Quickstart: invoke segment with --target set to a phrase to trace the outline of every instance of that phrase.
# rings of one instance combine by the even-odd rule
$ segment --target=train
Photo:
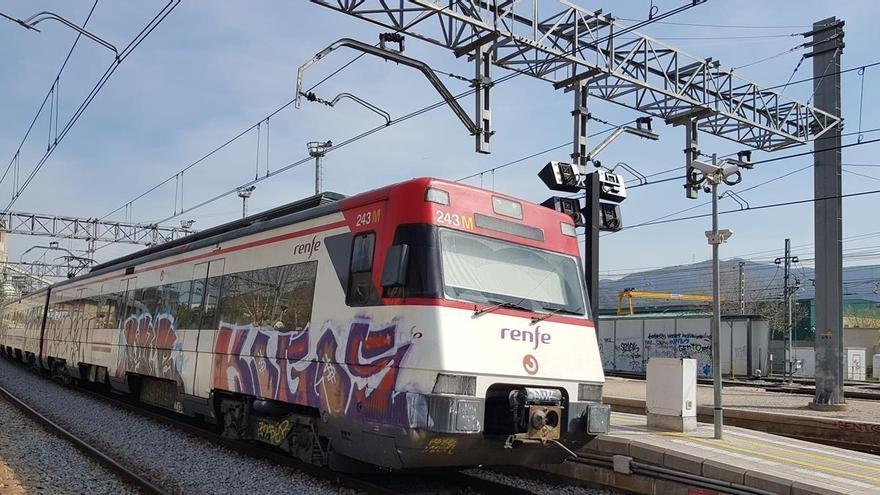
[[[590,314],[575,226],[571,216],[500,193],[435,178],[418,178],[351,196],[323,193],[96,265],[87,273],[5,302],[0,319],[0,353],[68,383],[97,387],[211,423],[227,437],[279,448],[304,461],[341,470],[372,469],[389,470],[559,463],[608,427],[610,411],[601,401],[604,378],[594,322]]]

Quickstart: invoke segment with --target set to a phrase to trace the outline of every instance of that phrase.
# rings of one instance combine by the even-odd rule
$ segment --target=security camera
[[[720,244],[725,242],[733,235],[733,231],[729,229],[722,229],[718,231],[717,236],[711,231],[705,231],[705,234],[710,245]]]
[[[721,172],[723,176],[731,175],[739,171],[739,165],[733,162],[725,161],[721,168]]]
[[[707,163],[703,162],[699,160],[694,160],[691,162],[691,166],[707,175],[715,174],[719,171],[720,167]]]

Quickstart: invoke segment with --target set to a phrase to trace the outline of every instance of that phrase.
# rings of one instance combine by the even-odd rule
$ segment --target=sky
[[[129,201],[269,115],[295,96],[297,68],[326,46],[344,36],[375,44],[382,28],[303,0],[223,1],[188,0],[182,3],[121,65],[11,208],[16,211],[95,217],[144,222],[194,220],[193,229],[203,229],[240,217],[242,201],[234,194],[178,216],[175,212],[307,157],[306,142],[330,140],[338,144],[382,123],[382,118],[347,100],[332,108],[306,101],[300,109],[289,106],[268,120],[268,142],[265,123],[184,173],[182,183],[174,179],[125,208]],[[475,154],[473,139],[445,105],[331,152],[325,157],[324,189],[349,195],[421,175],[457,179],[570,141],[572,96],[538,79],[518,77],[493,89],[494,134],[491,155]],[[743,77],[770,86],[813,76],[811,59],[797,65],[804,50],[793,50],[812,23],[833,15],[847,21],[842,66],[847,69],[877,61],[876,1],[709,1],[640,31],[700,58],[713,57]],[[0,167],[9,164],[75,39],[75,33],[57,22],[45,21],[36,33],[0,18],[0,102]],[[643,268],[691,263],[711,257],[704,233],[711,226],[709,217],[636,228],[602,236],[600,254],[602,275],[613,276]],[[813,205],[806,204],[723,215],[720,224],[735,234],[721,249],[722,258],[743,257],[765,262],[781,255],[785,237],[791,239],[795,254],[810,260],[813,252]],[[397,117],[439,101],[438,94],[418,71],[364,56],[314,90],[325,100],[349,91]],[[653,121],[661,140],[652,142],[625,135],[606,149],[600,159],[607,165],[623,162],[645,175],[680,167],[656,180],[684,173],[684,129]],[[813,190],[812,157],[806,156],[756,166],[733,191],[741,190],[803,168],[799,172],[741,194],[751,206],[812,198]],[[111,51],[84,38],[78,43],[60,79],[56,111],[62,128],[113,59]],[[681,181],[673,180],[633,189],[621,207],[624,225],[634,225],[686,209],[694,209],[669,218],[710,212],[708,195],[686,200]],[[164,5],[166,1],[111,2],[99,1],[86,28],[119,48],[126,45]],[[880,128],[880,66],[842,75],[844,132]],[[539,203],[551,195],[535,174],[549,160],[568,160],[568,146],[466,181]],[[314,170],[311,161],[258,183],[249,204],[250,213],[267,209],[313,194]],[[879,194],[844,199],[844,227],[845,251],[860,252],[877,245],[878,220]],[[844,149],[843,193],[880,189],[879,143]],[[21,19],[44,9],[82,25],[94,1],[8,0],[0,5],[0,12]],[[576,0],[579,5],[623,18],[644,19],[653,3],[661,13],[689,3],[685,0]],[[444,49],[408,37],[405,52],[443,72],[472,77],[473,66]],[[42,112],[20,153],[19,177],[32,171],[53,135],[48,109]],[[308,88],[353,59],[358,53],[340,48],[304,74]],[[641,115],[635,111],[591,97],[590,113],[610,123],[625,123]],[[14,236],[10,241],[9,260],[17,261],[30,246],[47,244],[48,238]],[[704,153],[728,154],[743,146],[702,134],[699,145]],[[138,248],[130,245],[111,245],[97,250],[96,258],[103,262]],[[812,83],[787,86],[785,95],[804,101],[812,97]],[[7,205],[16,184],[12,171],[0,185],[0,207]],[[753,160],[811,150],[811,144],[772,153],[754,152]],[[453,94],[467,90],[469,83],[440,74]],[[876,256],[852,256],[846,264],[877,263]],[[62,241],[64,248],[84,249],[82,241]],[[739,208],[736,203],[724,197],[720,210]],[[593,120],[591,133],[608,127]],[[474,103],[467,97],[461,105],[470,111]],[[843,137],[843,143],[856,142],[856,134]],[[864,134],[864,141],[879,137],[877,132]],[[495,79],[509,73],[495,67]]]

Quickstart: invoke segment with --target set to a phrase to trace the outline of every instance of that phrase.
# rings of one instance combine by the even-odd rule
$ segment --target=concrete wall
[[[704,316],[600,317],[598,336],[604,369],[609,372],[644,373],[648,359],[652,357],[691,358],[696,359],[698,376],[707,377],[712,375],[712,348],[709,318]],[[757,369],[766,370],[768,360],[769,326],[767,321],[760,317],[733,317],[722,320],[720,335],[722,374],[753,374]]]

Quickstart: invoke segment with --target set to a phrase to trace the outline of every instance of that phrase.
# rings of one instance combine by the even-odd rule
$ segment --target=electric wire
[[[38,173],[73,126],[79,119],[113,74],[122,63],[155,29],[179,4],[181,0],[170,0],[143,29],[131,41],[119,54],[110,65],[62,129],[56,140],[34,167],[20,187],[15,190],[11,199],[3,211],[7,212],[27,188]]]
[[[35,124],[46,104],[53,92],[68,62],[83,33],[78,32],[58,72],[53,80],[53,83],[43,100],[23,137],[20,142],[12,159],[0,179],[1,185],[9,172],[10,168],[16,160],[20,160],[20,153]],[[98,4],[98,0],[95,1],[84,21],[82,26],[83,30],[87,25]]]
[[[405,121],[446,105],[446,99],[434,104],[424,107],[385,124],[372,128],[332,146],[327,149],[326,153],[339,149],[398,123]],[[297,167],[312,160],[310,156],[292,163],[273,173],[217,195],[171,216],[165,218],[154,223],[162,223],[188,212],[223,198],[243,187],[248,187],[279,173]],[[493,81],[490,85],[494,87],[528,72],[512,69],[511,73]],[[473,88],[452,97],[457,100],[475,93],[477,89]],[[618,35],[628,31],[616,33],[614,37]],[[684,6],[690,8],[696,4]]]

